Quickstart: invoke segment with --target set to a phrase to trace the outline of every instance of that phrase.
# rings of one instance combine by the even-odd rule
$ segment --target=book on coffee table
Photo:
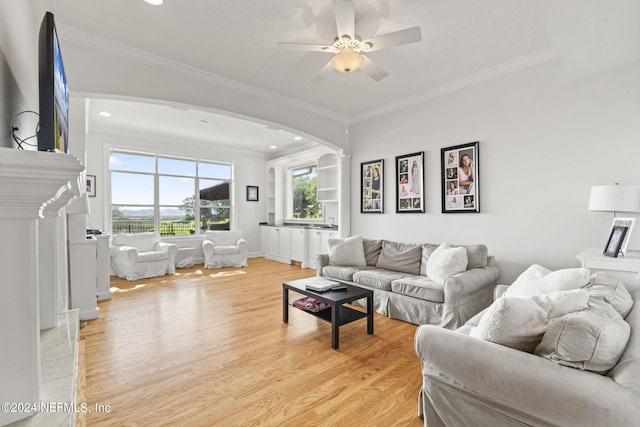
[[[304,285],[305,289],[318,292],[324,292],[329,290],[335,287],[340,285],[340,283],[336,281],[333,281],[325,279],[315,279]]]

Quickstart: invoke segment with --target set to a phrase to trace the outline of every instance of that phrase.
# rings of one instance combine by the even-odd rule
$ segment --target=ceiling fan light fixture
[[[333,67],[337,70],[341,72],[348,73],[356,70],[362,65],[364,61],[364,57],[362,54],[355,52],[339,52],[334,55],[331,59],[331,63]]]

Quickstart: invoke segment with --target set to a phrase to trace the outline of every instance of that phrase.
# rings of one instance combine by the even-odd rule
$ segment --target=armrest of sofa
[[[236,246],[238,246],[239,247],[241,251],[246,251],[248,247],[248,242],[247,240],[243,238],[240,238],[236,240]]]
[[[322,273],[323,268],[329,264],[329,255],[327,254],[317,254],[315,260],[316,262],[317,276],[323,276],[323,271]]]
[[[213,254],[215,244],[210,240],[206,239],[202,242],[203,251],[205,259],[207,259],[207,257],[211,257]]]
[[[130,246],[117,245],[111,247],[110,250],[111,265],[117,276],[122,277],[128,273],[137,262],[139,252],[137,248]]]
[[[639,393],[616,383],[606,376],[559,365],[544,358],[485,341],[457,332],[431,325],[418,326],[415,337],[415,351],[422,363],[423,391],[428,394],[431,388],[452,390],[466,400],[504,414],[526,424],[579,426],[584,425],[636,425],[640,418]]]
[[[155,244],[155,250],[163,252],[168,252],[170,257],[175,258],[176,255],[178,251],[178,247],[176,244],[172,243],[164,242],[160,241]]]
[[[501,285],[496,285],[494,289],[494,301],[501,297],[506,291],[508,289],[509,285],[499,284]]]
[[[499,269],[494,265],[490,265],[480,268],[474,268],[454,275],[446,279],[443,286],[445,303],[456,305],[460,303],[464,295],[472,294],[485,288],[493,286],[499,275]]]

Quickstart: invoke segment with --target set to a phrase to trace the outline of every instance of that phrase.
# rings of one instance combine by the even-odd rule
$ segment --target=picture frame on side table
[[[631,233],[632,233],[636,218],[630,217],[614,217],[611,227],[611,231],[613,231],[613,227],[617,226],[626,227],[628,229],[624,237],[620,250],[621,253],[624,254],[626,253]]]
[[[396,157],[396,213],[425,213],[424,190],[424,151]]]
[[[613,226],[608,240],[603,253],[606,256],[613,257],[617,257],[620,252],[623,243],[628,230],[628,228],[623,226]]]
[[[361,202],[360,200],[361,213],[383,213],[384,209],[384,160],[380,159],[361,163]]]
[[[246,186],[246,200],[249,201],[259,201],[259,187],[257,186]]]
[[[89,198],[90,197],[96,197],[96,176],[92,175],[87,175],[86,178],[86,192]]]
[[[479,141],[475,142],[443,148],[441,150],[442,213],[480,213],[479,178]]]

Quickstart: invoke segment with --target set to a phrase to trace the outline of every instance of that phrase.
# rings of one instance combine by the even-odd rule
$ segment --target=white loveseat
[[[496,286],[496,301],[488,308],[471,319],[456,331],[425,325],[418,327],[415,338],[415,351],[422,364],[423,383],[419,397],[418,414],[423,417],[425,427],[464,425],[483,426],[563,426],[590,427],[640,425],[640,309],[639,303],[640,291],[629,293],[618,279],[599,273],[587,277],[588,284],[574,290],[525,296],[509,296],[504,285]],[[569,305],[549,307],[544,303],[563,293],[565,297],[571,293],[585,299],[577,304],[586,306],[576,311]],[[528,352],[516,349],[522,345],[529,348]]]
[[[113,235],[111,250],[111,274],[131,281],[146,278],[160,276],[167,274],[175,274],[175,258],[178,251],[178,246],[172,243],[162,242],[160,234],[153,232],[144,232],[146,233],[119,234]]]
[[[457,328],[492,302],[494,285],[499,275],[499,271],[492,256],[488,256],[486,245],[457,246],[430,244],[408,243],[363,238],[359,236],[353,236],[347,239],[328,239],[328,253],[318,255],[316,261],[318,276],[335,279],[374,291],[374,311],[389,317],[418,325],[431,324],[452,329]],[[353,302],[357,304],[367,304],[364,300]]]

